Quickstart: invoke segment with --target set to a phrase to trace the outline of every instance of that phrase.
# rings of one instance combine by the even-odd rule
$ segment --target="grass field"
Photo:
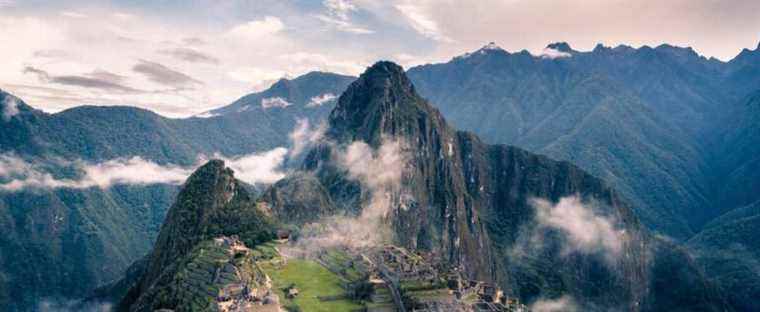
[[[338,296],[344,294],[340,278],[336,275],[314,261],[306,260],[292,259],[287,262],[287,264],[279,268],[269,262],[261,261],[261,267],[271,278],[273,282],[273,287],[277,292],[282,304],[286,307],[296,305],[301,311],[308,312],[330,312],[353,311],[361,309],[363,305],[345,299],[329,301],[321,301],[317,296]],[[299,290],[299,294],[294,300],[286,299],[283,289],[292,283]]]

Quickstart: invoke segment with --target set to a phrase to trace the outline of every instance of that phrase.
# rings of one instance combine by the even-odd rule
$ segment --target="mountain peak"
[[[357,80],[350,85],[340,98],[329,119],[330,127],[328,131],[328,136],[338,141],[348,142],[359,139],[372,144],[380,142],[383,136],[410,135],[418,121],[423,118],[442,118],[438,112],[417,94],[414,87],[401,66],[388,61],[381,61],[368,68]]]
[[[546,48],[556,50],[562,52],[571,53],[576,52],[578,51],[573,50],[570,45],[566,42],[555,42],[555,43],[548,44]]]

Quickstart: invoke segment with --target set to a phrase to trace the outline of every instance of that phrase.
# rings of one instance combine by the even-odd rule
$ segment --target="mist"
[[[574,312],[579,310],[573,298],[569,296],[563,296],[556,299],[540,299],[536,301],[530,306],[530,310],[534,312]]]
[[[402,178],[408,162],[408,156],[404,149],[405,144],[401,141],[389,140],[383,140],[381,146],[375,149],[364,142],[356,141],[346,147],[335,150],[332,156],[340,168],[346,171],[348,178],[359,183],[362,189],[361,213],[357,216],[331,216],[303,227],[296,245],[285,252],[291,255],[308,256],[327,248],[340,247],[353,249],[377,246],[386,243],[390,243],[393,237],[388,219],[392,214],[394,207],[400,206],[405,197],[401,193]]]
[[[599,214],[591,203],[585,203],[577,196],[562,197],[557,203],[552,203],[544,199],[532,199],[530,203],[536,211],[536,221],[538,225],[538,229],[532,233],[531,242],[543,242],[544,229],[555,230],[562,234],[564,241],[562,247],[561,255],[566,256],[576,253],[601,255],[611,264],[615,264],[623,252],[623,248],[627,235],[625,230],[617,228],[617,223],[612,217]]]
[[[18,106],[18,102],[16,98],[12,96],[7,96],[3,99],[2,104],[3,108],[2,113],[2,119],[6,122],[10,121],[13,117],[19,113]]]
[[[308,147],[319,141],[323,136],[327,128],[326,123],[320,123],[317,127],[312,128],[308,119],[304,118],[299,118],[293,131],[289,135],[292,147],[289,153],[289,157],[295,157],[299,155]]]
[[[163,184],[180,185],[200,166],[207,161],[206,157],[200,157],[199,162],[191,166],[182,166],[171,164],[162,165],[138,156],[127,158],[119,158],[97,163],[82,160],[46,159],[25,159],[12,154],[0,154],[0,190],[14,192],[26,189],[55,189],[59,188],[82,189],[95,187],[106,189],[114,185],[142,185]],[[226,165],[235,171],[236,178],[250,184],[271,184],[284,177],[285,173],[281,168],[288,152],[287,148],[279,147],[269,151],[232,157],[227,157],[218,154],[213,157],[226,161]]]

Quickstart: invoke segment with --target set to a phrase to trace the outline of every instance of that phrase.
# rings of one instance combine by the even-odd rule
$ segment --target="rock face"
[[[361,140],[376,149],[389,139],[403,141],[407,158],[400,194],[393,194],[389,225],[393,230],[395,242],[407,248],[436,252],[475,279],[498,282],[507,292],[527,302],[570,295],[586,310],[665,310],[677,308],[717,311],[723,308],[722,299],[694,266],[677,267],[657,264],[690,263],[686,254],[678,249],[661,248],[664,243],[652,238],[642,227],[626,202],[600,180],[566,162],[558,162],[514,147],[484,144],[473,134],[453,130],[437,110],[420,97],[402,69],[393,63],[379,62],[371,67],[347,89],[330,115],[325,141],[308,154],[299,175],[287,178],[267,192],[295,194],[293,178],[309,185],[308,190],[324,190],[320,202],[331,203],[336,207],[319,207],[295,204],[293,196],[284,203],[281,197],[271,196],[262,199],[270,207],[278,207],[273,214],[309,216],[295,221],[312,221],[325,211],[336,210],[358,215],[371,192],[349,177],[348,171],[336,161],[345,146]],[[576,196],[594,208],[591,216],[611,221],[612,227],[621,231],[618,254],[610,260],[604,252],[567,252],[565,247],[572,243],[572,236],[557,229],[542,228],[533,199],[538,197],[554,204],[569,196]],[[534,233],[539,233],[544,242],[535,245]],[[657,281],[665,276],[671,281],[668,286]],[[316,179],[302,180],[302,175],[313,175]],[[288,211],[305,208],[311,211]],[[316,195],[299,196],[312,199]]]
[[[201,242],[223,235],[236,235],[248,246],[254,246],[259,243],[274,238],[274,229],[270,219],[257,209],[254,201],[239,181],[234,178],[232,170],[225,168],[223,161],[213,160],[200,168],[190,176],[180,192],[175,203],[169,211],[160,232],[152,252],[148,257],[144,271],[120,304],[120,310],[147,311],[159,308],[172,308],[182,300],[174,296],[155,297],[171,285],[184,264],[177,259],[184,259]]]

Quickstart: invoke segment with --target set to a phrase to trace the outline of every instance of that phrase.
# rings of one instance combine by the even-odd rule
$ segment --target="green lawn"
[[[362,308],[360,304],[347,300],[323,301],[319,300],[316,296],[336,296],[344,293],[339,277],[314,261],[293,259],[289,261],[284,267],[278,269],[269,262],[261,262],[261,268],[273,279],[273,285],[281,299],[281,303],[286,307],[295,304],[304,312],[328,312],[353,311]],[[292,283],[299,290],[300,294],[293,300],[286,299],[282,289]]]

